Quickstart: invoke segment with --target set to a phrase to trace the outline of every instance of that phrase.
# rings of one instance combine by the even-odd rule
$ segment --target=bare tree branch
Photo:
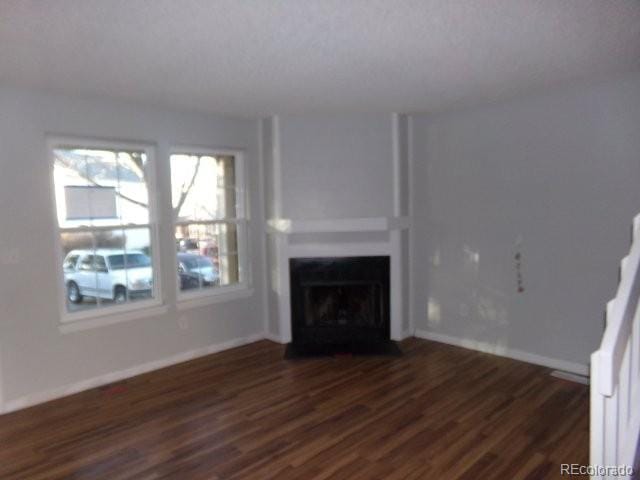
[[[177,218],[180,210],[184,204],[189,193],[195,183],[196,179],[201,163],[201,158],[199,156],[192,176],[188,184],[183,184],[181,190],[180,197],[177,204],[173,209],[173,215]],[[94,186],[99,187],[104,187],[104,186],[81,171],[70,162],[65,159],[64,156],[56,155],[56,159],[66,167],[72,170],[84,180]],[[149,208],[148,203],[136,200],[122,193],[116,189],[115,194],[122,199],[131,203],[147,209]],[[134,158],[133,161],[138,169],[141,176],[144,180],[145,174],[141,158]]]
[[[180,197],[177,204],[174,208],[174,215],[177,219],[180,210],[185,202],[188,195],[195,182],[200,166],[201,162],[201,158],[199,156],[191,179],[187,187],[185,189],[185,184],[182,185]]]
[[[86,181],[94,186],[99,187],[104,187],[103,185],[91,178],[87,175],[77,169],[63,158],[60,156],[56,155],[56,159],[62,163],[67,167],[73,170],[82,178]],[[147,203],[136,200],[128,196],[123,194],[116,189],[115,194],[122,199],[129,202],[148,209],[149,205]]]
[[[133,163],[137,169],[137,175],[144,180],[146,180],[146,171],[144,167],[144,165],[143,158],[141,154],[136,152],[133,152],[129,154],[131,158]]]

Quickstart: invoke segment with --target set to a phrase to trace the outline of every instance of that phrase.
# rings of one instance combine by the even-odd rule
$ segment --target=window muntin
[[[179,152],[172,155],[170,159],[177,259],[178,288],[182,294],[215,293],[218,287],[246,284],[241,263],[243,258],[246,221],[244,214],[241,160],[240,155],[220,154],[196,154]]]
[[[53,173],[56,209],[58,222],[65,296],[65,311],[67,315],[80,315],[79,312],[117,307],[121,309],[135,301],[157,302],[158,296],[155,279],[158,270],[152,254],[155,232],[149,193],[150,187],[149,177],[150,173],[149,152],[147,148],[128,148],[123,146],[114,148],[95,147],[80,141],[71,146],[56,146],[53,150]],[[108,259],[119,254],[124,262],[121,269],[110,269]],[[138,266],[140,256],[147,264],[143,269]]]

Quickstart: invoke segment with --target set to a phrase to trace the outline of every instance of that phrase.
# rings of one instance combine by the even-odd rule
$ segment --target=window
[[[61,275],[64,283],[64,303],[66,316],[76,317],[100,314],[109,309],[116,311],[159,302],[155,256],[156,232],[153,207],[150,197],[150,148],[141,146],[111,145],[97,145],[92,142],[75,141],[56,144],[52,147],[55,200],[59,233]]]
[[[212,153],[177,152],[170,157],[173,208],[177,257],[177,282],[182,297],[208,293],[217,293],[228,289],[234,285],[247,286],[246,270],[243,266],[244,259],[246,226],[242,161],[241,155],[237,153]]]
[[[83,271],[93,271],[94,257],[94,255],[85,255],[80,263],[80,265],[79,269]]]
[[[75,254],[67,256],[67,257],[64,262],[63,267],[64,271],[68,271],[73,270],[76,268],[76,264],[79,257],[79,255]]]

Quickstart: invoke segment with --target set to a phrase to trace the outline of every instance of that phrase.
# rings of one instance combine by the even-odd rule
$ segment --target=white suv
[[[152,294],[153,276],[150,257],[140,251],[127,251],[115,249],[99,249],[97,250],[74,250],[68,253],[63,264],[65,282],[68,300],[73,303],[80,303],[84,296],[113,300],[117,303],[124,303],[128,298],[141,297],[150,298]]]

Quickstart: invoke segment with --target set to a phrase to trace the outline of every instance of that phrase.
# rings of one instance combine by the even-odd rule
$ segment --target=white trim
[[[278,301],[279,323],[278,333],[283,342],[287,343],[291,341],[292,337],[291,314],[290,289],[290,280],[289,259],[292,255],[290,249],[288,236],[278,236],[276,239],[276,260],[278,276]]]
[[[2,353],[1,344],[0,346],[0,413],[1,415],[4,410],[4,397],[3,390],[4,392],[3,385],[4,387],[3,380],[2,359]]]
[[[152,312],[156,309],[164,305],[159,299],[148,299],[135,301],[122,304],[115,304],[99,308],[82,310],[75,312],[69,313],[62,318],[59,323],[60,326],[76,324],[82,322],[88,322],[91,320],[105,321],[105,324],[113,323],[117,323],[121,320],[113,321],[108,320],[125,316],[129,313],[133,313],[137,318],[152,315],[153,313],[143,314],[138,314],[138,312]]]
[[[629,421],[629,432],[627,438],[631,440],[622,446],[622,451],[621,458],[628,459],[630,463],[637,461],[636,454],[638,449],[640,438],[640,414],[633,412]]]
[[[60,135],[46,133],[45,137],[46,153],[45,157],[48,163],[52,214],[55,226],[53,243],[55,251],[54,257],[58,298],[59,324],[64,325],[81,321],[100,320],[95,322],[98,326],[129,320],[128,312],[136,312],[145,308],[149,309],[162,305],[163,288],[161,283],[159,245],[160,218],[158,214],[156,166],[156,144],[151,142],[139,142],[127,140],[107,139],[92,137]],[[149,229],[152,264],[153,286],[154,298],[149,300],[74,312],[69,312],[66,306],[66,290],[62,263],[64,259],[60,257],[61,250],[60,233],[71,229],[59,226],[58,218],[54,168],[55,166],[54,149],[75,148],[142,151],[147,155],[148,162],[145,168],[145,184],[148,194],[148,224],[136,225],[114,225],[111,230],[138,228]],[[112,317],[110,321],[103,320],[107,317]],[[131,318],[139,318],[141,315],[135,315]],[[95,230],[104,229],[98,226]]]
[[[275,215],[279,216],[283,216],[282,185],[282,169],[281,146],[281,129],[279,116],[274,116],[271,118],[272,124],[272,157],[273,163],[272,167],[273,177],[273,210]]]
[[[284,218],[274,218],[267,221],[267,232],[279,234],[312,233],[367,232],[381,232],[405,229],[409,228],[409,218],[405,216],[397,217],[369,217],[347,218],[321,219],[300,220]]]
[[[402,247],[401,235],[400,231],[392,231],[389,238],[390,250],[390,288],[390,335],[392,340],[402,340],[403,318],[404,308],[402,294],[404,288],[402,270],[403,270],[401,249]]]
[[[251,297],[254,293],[254,289],[239,285],[232,285],[227,287],[213,287],[214,293],[206,291],[206,293],[199,293],[189,297],[185,296],[178,300],[176,306],[177,311],[187,310],[217,303],[221,303],[228,302]]]
[[[117,313],[110,312],[100,316],[85,317],[74,321],[67,321],[58,325],[59,331],[64,334],[93,329],[124,322],[166,314],[169,310],[168,305],[156,305],[152,306],[146,306],[139,308],[130,308]]]
[[[600,352],[596,351],[591,354],[590,391],[590,419],[589,423],[590,437],[590,447],[589,460],[592,464],[601,465],[605,465],[605,410],[607,397],[602,396],[596,387],[600,375],[601,375],[599,358]],[[593,476],[596,478],[602,478],[602,476]]]
[[[399,216],[395,217],[387,217],[388,226],[388,230],[392,231],[401,230],[406,230],[410,228],[411,224],[410,218],[407,216]]]
[[[390,256],[390,313],[391,317],[390,328],[390,335],[392,340],[401,340],[405,307],[402,297],[402,292],[405,287],[403,280],[402,243],[400,230],[392,230],[389,236],[390,250],[395,253]],[[401,114],[393,113],[391,117],[392,139],[392,171],[393,205],[394,218],[404,218],[407,227],[408,223],[407,217],[402,217],[402,143],[402,135]]]
[[[393,250],[393,245],[388,241],[383,243],[358,243],[322,244],[312,243],[288,245],[285,256],[287,262],[289,258],[339,257],[364,256],[389,255],[390,256],[398,254]],[[286,268],[288,273],[288,263],[287,263]]]
[[[373,256],[383,255],[390,257],[390,300],[391,304],[390,313],[390,332],[392,340],[399,340],[403,339],[402,326],[402,288],[399,284],[394,287],[394,283],[399,275],[401,257],[399,249],[400,241],[393,241],[376,243],[372,242],[344,243],[334,244],[314,243],[296,244],[292,245],[287,243],[288,236],[278,236],[279,259],[278,272],[280,287],[278,298],[280,303],[279,308],[279,318],[280,338],[285,343],[291,341],[291,317],[289,263],[289,258],[348,257]]]
[[[392,113],[392,174],[393,196],[393,208],[394,216],[399,217],[402,215],[402,185],[401,165],[402,161],[401,154],[401,116],[397,113]]]
[[[263,232],[264,223],[268,213],[268,208],[266,198],[265,158],[264,151],[264,139],[265,131],[264,124],[269,120],[261,119],[258,123],[258,189],[261,208],[260,228],[255,230],[259,231],[260,239],[260,248],[262,264],[262,298],[263,320],[263,329],[265,336],[270,334],[269,332],[271,311],[269,303],[269,273],[268,268],[269,264],[268,253],[268,245],[267,247],[268,237]]]
[[[223,219],[201,220],[191,220],[175,222],[173,226],[198,225],[208,225],[225,224],[242,225],[247,223],[249,219],[243,218],[230,218],[228,219]],[[136,228],[135,226],[133,227],[127,227],[130,228]]]
[[[166,358],[153,361],[122,370],[101,375],[65,386],[31,394],[6,402],[4,409],[0,413],[8,413],[59,398],[129,378],[197,358],[255,342],[264,338],[264,334],[255,334],[247,337],[242,337],[180,353]]]
[[[415,337],[434,341],[478,351],[529,363],[539,365],[580,375],[589,375],[589,369],[588,365],[581,364],[543,356],[515,349],[503,347],[486,342],[482,342],[470,339],[464,339],[444,334],[423,330],[416,330]]]
[[[86,146],[89,149],[122,150],[132,150],[136,151],[145,150],[150,148],[155,149],[158,145],[152,141],[124,139],[110,138],[103,138],[92,136],[57,134],[53,132],[47,132],[45,136],[48,148],[58,148],[62,149],[69,148],[81,148]]]
[[[553,370],[550,375],[553,377],[568,381],[585,385],[590,385],[590,379],[588,376],[580,375],[560,370]]]
[[[169,159],[171,155],[211,156],[214,157],[217,155],[222,156],[234,156],[240,153],[244,153],[245,149],[238,147],[215,147],[198,145],[188,144],[176,144],[169,147]]]
[[[409,289],[408,296],[409,301],[408,310],[409,320],[408,322],[410,331],[414,332],[416,328],[415,309],[415,271],[414,267],[415,251],[415,230],[412,226],[414,222],[415,207],[414,190],[413,186],[415,166],[414,151],[414,120],[412,115],[407,118],[408,139],[407,142],[407,159],[408,163],[407,184],[407,189],[408,201],[407,203],[409,223],[408,242],[408,265],[405,267],[408,268],[408,277],[409,285],[406,287]]]
[[[401,339],[399,340],[404,340],[408,338],[413,337],[413,334],[411,330],[403,330],[401,335]]]
[[[264,337],[264,339],[277,343],[281,344],[285,344],[288,342],[286,342],[278,335],[274,334],[270,332],[265,332]]]

